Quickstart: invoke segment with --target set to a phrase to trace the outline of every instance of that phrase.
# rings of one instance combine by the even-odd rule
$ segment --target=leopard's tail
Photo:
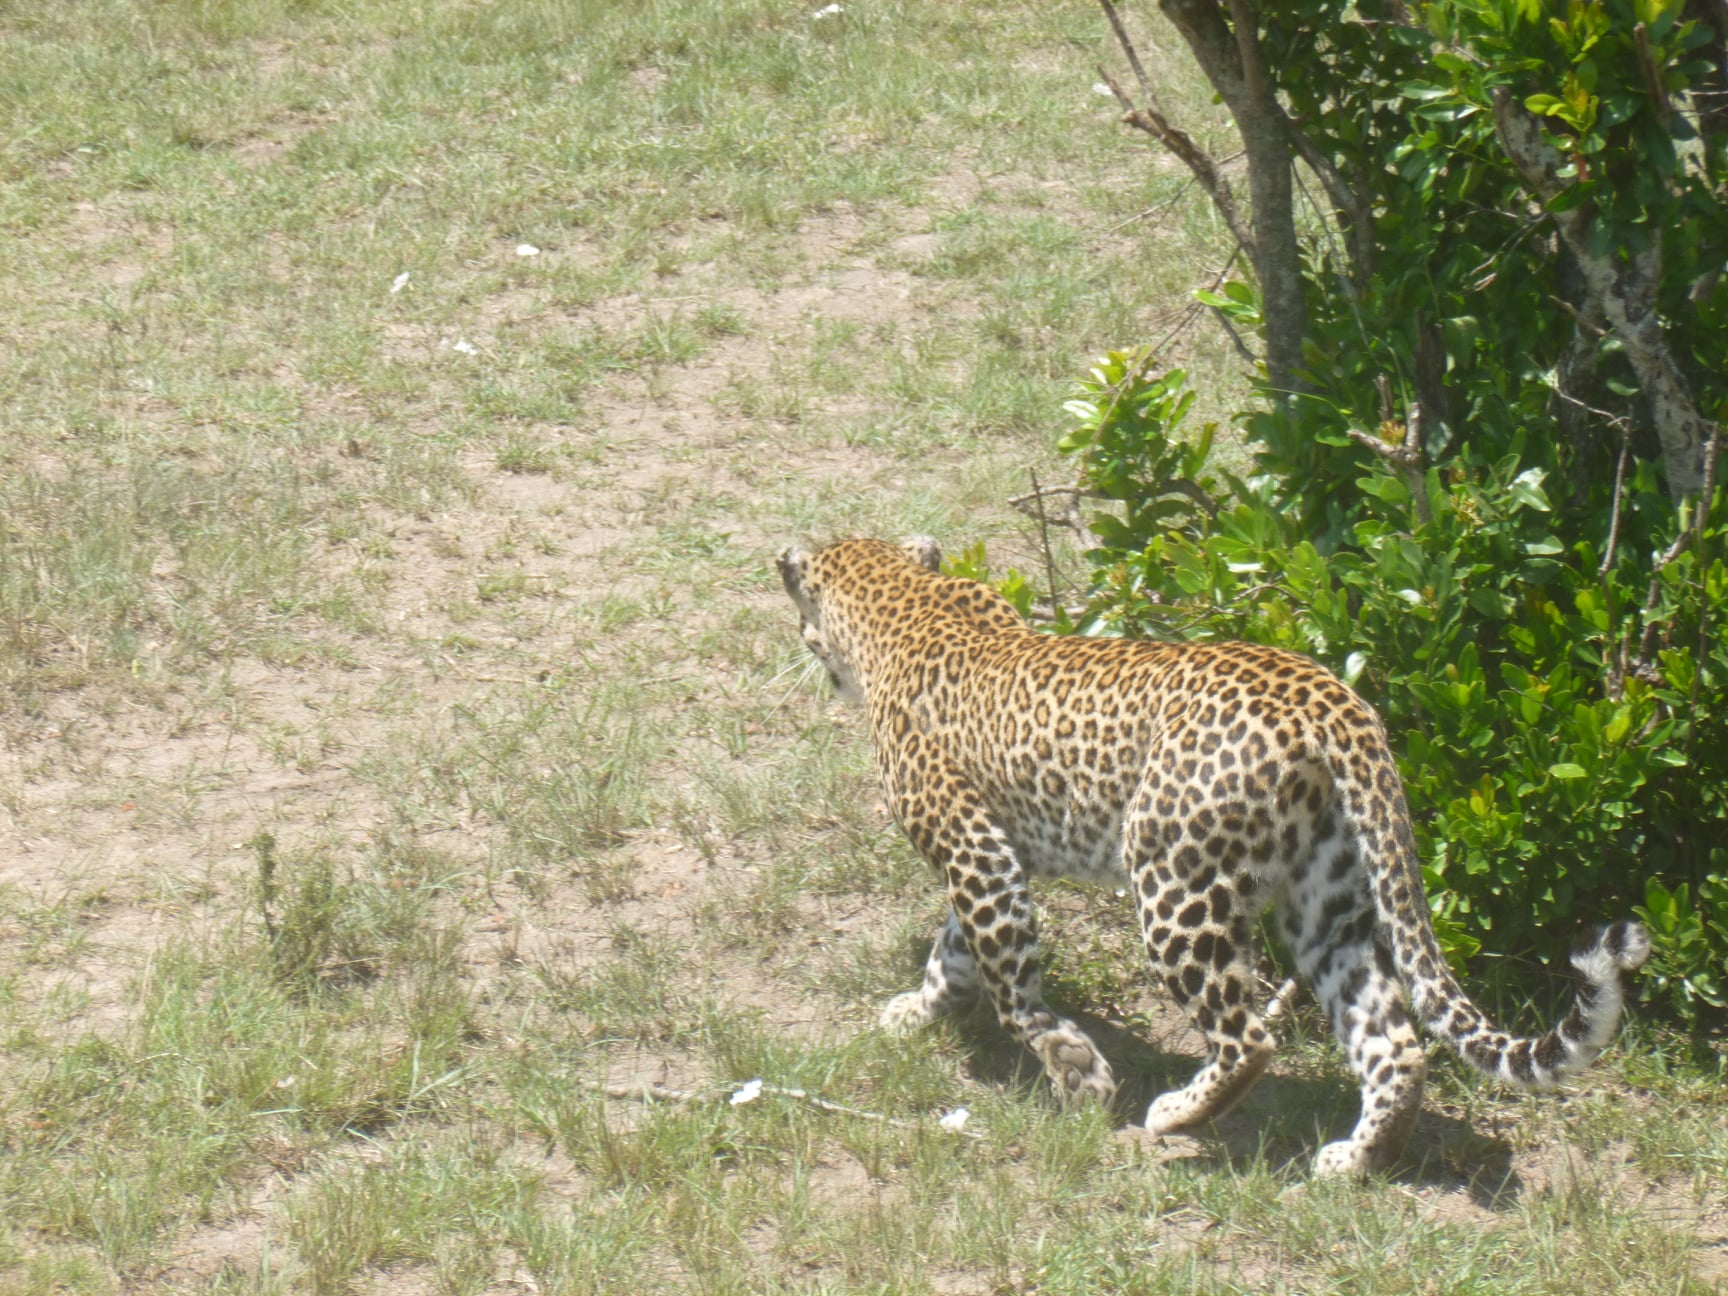
[[[1545,1035],[1514,1037],[1498,1029],[1468,998],[1449,969],[1432,927],[1407,806],[1390,753],[1382,743],[1367,751],[1359,743],[1351,750],[1326,753],[1343,809],[1362,851],[1380,922],[1390,939],[1395,964],[1409,991],[1416,1014],[1431,1034],[1441,1037],[1459,1056],[1482,1072],[1524,1089],[1545,1089],[1590,1065],[1616,1034],[1624,1004],[1622,973],[1641,966],[1650,952],[1649,934],[1638,922],[1621,921],[1599,931],[1571,960],[1584,982],[1565,1017]]]

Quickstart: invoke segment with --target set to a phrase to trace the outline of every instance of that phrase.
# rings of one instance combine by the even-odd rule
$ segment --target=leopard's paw
[[[1344,1176],[1359,1178],[1366,1176],[1375,1168],[1374,1159],[1367,1150],[1351,1140],[1341,1140],[1324,1145],[1317,1154],[1314,1166],[1314,1176]]]
[[[1114,1096],[1116,1085],[1110,1067],[1091,1040],[1072,1023],[1064,1022],[1039,1036],[1034,1044],[1034,1049],[1048,1073],[1057,1096],[1067,1105],[1088,1101],[1108,1102]]]
[[[937,1015],[923,989],[901,994],[893,998],[884,1008],[879,1019],[880,1026],[889,1033],[898,1036],[906,1035],[932,1023]]]
[[[1169,1091],[1160,1095],[1149,1105],[1144,1126],[1150,1134],[1161,1135],[1202,1123],[1210,1115],[1203,1105],[1188,1088]]]

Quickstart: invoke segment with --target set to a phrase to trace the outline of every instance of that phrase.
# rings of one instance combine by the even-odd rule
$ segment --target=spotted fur
[[[1361,1174],[1383,1166],[1400,1152],[1418,1115],[1427,1064],[1408,1010],[1474,1067],[1517,1086],[1542,1089],[1589,1064],[1615,1033],[1622,1007],[1621,974],[1645,960],[1649,937],[1635,922],[1614,924],[1573,960],[1586,984],[1564,1020],[1544,1035],[1525,1039],[1500,1032],[1463,994],[1434,939],[1403,790],[1378,715],[1330,672],[1292,652],[1241,643],[1183,644],[1035,634],[988,586],[941,575],[935,544],[853,540],[780,556],[781,575],[802,616],[804,638],[844,696],[867,706],[881,780],[898,823],[947,884],[950,908],[918,989],[893,999],[881,1018],[890,1029],[921,1026],[986,991],[1004,1025],[1040,1058],[1063,1099],[1108,1098],[1116,1088],[1109,1066],[1086,1034],[1043,1002],[1030,877],[1059,875],[1132,888],[1153,972],[1208,1041],[1208,1059],[1190,1083],[1153,1101],[1145,1123],[1156,1134],[1210,1120],[1236,1104],[1270,1061],[1276,1042],[1254,1007],[1254,925],[1267,907],[1361,1081],[1361,1115],[1351,1137],[1320,1149],[1316,1171]]]

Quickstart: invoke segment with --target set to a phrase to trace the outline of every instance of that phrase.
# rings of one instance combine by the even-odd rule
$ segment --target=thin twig
[[[644,1082],[631,1085],[590,1083],[589,1087],[606,1097],[626,1101],[678,1104],[717,1099],[725,1094],[737,1092],[738,1086],[730,1086],[726,1089],[683,1090],[673,1088],[654,1082]],[[825,1113],[851,1116],[899,1129],[914,1130],[921,1128],[920,1122],[907,1121],[837,1103],[801,1089],[761,1083],[759,1093],[788,1098]],[[976,1133],[962,1129],[957,1132],[967,1137],[978,1138]]]
[[[1189,327],[1207,309],[1197,301],[1191,303],[1183,310],[1169,330],[1149,348],[1154,352],[1160,351],[1169,343]]]
[[[1331,160],[1323,154],[1295,120],[1282,113],[1287,139],[1292,143],[1326,190],[1334,205],[1334,219],[1342,229],[1351,266],[1352,287],[1358,294],[1365,288],[1372,271],[1373,240],[1370,233],[1371,209],[1367,201],[1350,187]]]
[[[788,1098],[820,1111],[832,1114],[846,1115],[879,1123],[898,1129],[917,1129],[917,1123],[889,1117],[885,1115],[836,1103],[801,1089],[764,1084],[761,1092]]]
[[[1640,640],[1637,666],[1642,671],[1653,669],[1652,654],[1662,623],[1649,618],[1660,602],[1662,574],[1684,551],[1693,537],[1693,528],[1687,528],[1679,533],[1671,544],[1658,559],[1653,569],[1644,606],[1645,625]]]
[[[1614,414],[1591,405],[1567,392],[1557,382],[1548,388],[1562,400],[1604,420],[1609,425],[1624,432],[1629,428],[1629,421],[1623,416]]]
[[[1181,477],[1160,483],[1158,487],[1159,493],[1174,493],[1184,495],[1208,515],[1209,519],[1216,519],[1220,510],[1218,503],[1205,491],[1193,481]]]
[[[1661,123],[1666,127],[1671,117],[1673,108],[1664,84],[1664,79],[1657,66],[1648,42],[1647,25],[1642,21],[1635,25],[1633,32],[1635,46],[1642,74]]]
[[[1079,499],[1110,499],[1102,492],[1081,486],[1057,486],[1038,488],[1034,476],[1034,491],[1010,498],[1005,502],[1027,516],[1042,522],[1051,522],[1077,530],[1084,530],[1076,518],[1050,519],[1043,510],[1042,499],[1052,496],[1067,496],[1072,502],[1072,510],[1077,513]],[[1220,505],[1199,485],[1187,479],[1177,478],[1158,483],[1149,495],[1180,494],[1187,498],[1214,520],[1220,511]]]
[[[1131,40],[1111,0],[1099,0],[1149,105],[1141,108],[1100,64],[1098,70],[1103,81],[1124,110],[1121,120],[1153,136],[1181,160],[1206,192],[1233,235],[1246,246],[1254,246],[1253,228],[1243,216],[1216,163],[1190,136],[1165,118]]]
[[[1610,526],[1604,554],[1598,568],[1598,575],[1606,579],[1615,561],[1621,512],[1625,471],[1629,455],[1630,443],[1629,429],[1624,424],[1624,420],[1612,420],[1620,425],[1621,436],[1611,504]]]
[[[1022,495],[1009,497],[1007,501],[1010,505],[1026,511],[1023,506],[1029,501],[1037,501],[1047,496],[1064,495],[1083,498],[1104,498],[1100,492],[1076,484],[1073,485],[1041,487]]]
[[[1698,502],[1695,523],[1698,551],[1699,622],[1697,647],[1694,659],[1688,711],[1688,725],[1684,751],[1690,757],[1699,711],[1700,686],[1708,649],[1709,603],[1706,595],[1703,547],[1705,526],[1713,504],[1716,470],[1722,443],[1722,424],[1714,421],[1705,450],[1704,480]]]
[[[1214,317],[1224,330],[1245,362],[1253,366],[1259,362],[1225,315],[1215,308],[1210,308],[1197,301],[1192,301],[1179,312],[1172,327],[1146,350],[1149,356],[1160,353],[1169,343],[1183,332],[1207,309],[1211,309]],[[1215,292],[1243,250],[1242,244],[1238,242],[1224,266],[1204,291]]]
[[[1315,214],[1331,255],[1337,260],[1348,264],[1350,273],[1338,272],[1345,291],[1344,295],[1360,333],[1366,338],[1367,328],[1361,313],[1359,300],[1368,278],[1359,269],[1361,257],[1347,226],[1343,231],[1346,247],[1341,255],[1335,242],[1333,231],[1321,206],[1311,193],[1299,170],[1295,170],[1294,175],[1297,190]]]
[[[1279,581],[1275,580],[1259,584],[1239,593],[1223,604],[1213,603],[1177,622],[1173,617],[1161,618],[1169,631],[1178,638],[1189,629],[1200,624],[1217,612],[1226,612],[1269,591],[1278,590],[1298,606],[1307,606]],[[1189,610],[1194,605],[1187,603],[1167,604],[1147,603],[1148,614],[1173,613]]]
[[[1597,323],[1590,320],[1571,303],[1560,297],[1550,294],[1547,298],[1548,302],[1558,306],[1571,317],[1574,323],[1594,337],[1600,339],[1608,336],[1608,332]]]
[[[1084,530],[1079,517],[1079,500],[1083,498],[1105,498],[1102,493],[1082,486],[1078,480],[1074,485],[1045,487],[1024,495],[1010,497],[1007,501],[1011,507],[1040,522],[1060,525],[1078,533]],[[1044,509],[1044,498],[1065,495],[1070,499],[1066,517],[1051,518]]]
[[[1111,0],[1099,0],[1135,76],[1142,92],[1157,109],[1158,101],[1136,51]]]
[[[1702,489],[1698,498],[1692,525],[1682,530],[1658,559],[1652,572],[1643,609],[1645,622],[1640,639],[1638,656],[1628,669],[1645,678],[1656,677],[1653,655],[1658,634],[1666,623],[1671,635],[1672,623],[1651,619],[1661,600],[1661,579],[1664,572],[1694,540],[1702,551],[1704,528],[1711,506],[1722,442],[1721,423],[1713,423],[1705,448]],[[1696,716],[1699,675],[1707,645],[1708,606],[1701,589],[1699,651],[1695,662],[1690,711]],[[1689,751],[1693,724],[1689,722],[1687,742]],[[1665,637],[1664,646],[1671,640]]]
[[[1626,466],[1630,449],[1630,428],[1621,419],[1621,440],[1612,495],[1610,527],[1604,554],[1598,568],[1598,575],[1605,607],[1609,610],[1611,619],[1618,619],[1610,574],[1615,562]],[[1611,655],[1606,655],[1607,671],[1604,687],[1609,698],[1617,702],[1622,698],[1628,663],[1631,628],[1629,622],[1620,634]]]
[[[1046,568],[1050,602],[1053,609],[1059,606],[1055,569],[1050,545],[1048,519],[1040,508],[1038,517],[1043,555]],[[1034,495],[1041,495],[1040,487],[1035,468],[1030,468],[1029,472]]]
[[[1212,309],[1215,320],[1223,329],[1231,341],[1238,355],[1251,366],[1258,364],[1258,360],[1229,319],[1222,311],[1214,307]]]
[[[1191,175],[1171,197],[1124,219],[1106,228],[1103,233],[1112,234],[1134,223],[1149,219],[1176,204],[1196,182]]]

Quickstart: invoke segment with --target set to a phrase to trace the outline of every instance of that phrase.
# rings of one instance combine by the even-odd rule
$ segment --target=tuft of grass
[[[306,1290],[332,1296],[349,1291],[355,1278],[371,1267],[418,1261],[431,1267],[439,1291],[482,1292],[494,1279],[502,1240],[532,1207],[538,1194],[537,1176],[526,1167],[512,1163],[499,1148],[468,1139],[428,1145],[408,1145],[378,1161],[336,1167],[302,1191],[287,1209],[288,1235],[305,1267]]]
[[[665,744],[665,731],[642,708],[642,693],[622,680],[584,696],[583,681],[574,675],[550,677],[524,694],[499,696],[457,709],[448,722],[417,735],[406,760],[394,752],[367,761],[362,772],[385,788],[403,814],[416,821],[446,821],[453,812],[482,816],[502,829],[509,847],[508,868],[521,875],[542,875],[553,869],[577,867],[599,897],[628,892],[627,880],[613,869],[610,852],[647,819],[653,795],[649,774]],[[486,586],[482,596],[496,600],[501,590]]]

